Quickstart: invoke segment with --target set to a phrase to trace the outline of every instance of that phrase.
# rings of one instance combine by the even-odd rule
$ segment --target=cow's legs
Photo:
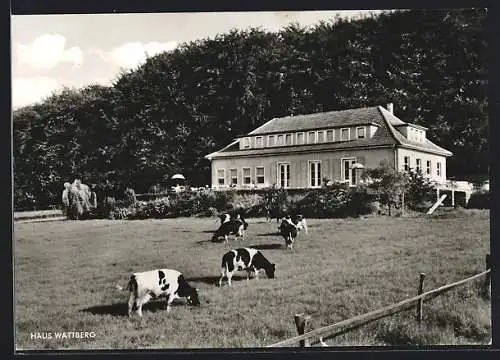
[[[134,291],[130,292],[130,296],[128,302],[128,316],[131,317],[134,306],[134,305],[136,298]]]
[[[167,304],[167,312],[168,314],[171,310],[171,305],[175,298],[176,298],[178,297],[174,294],[170,294],[168,297]]]
[[[136,301],[137,306],[138,310],[137,311],[139,316],[142,317],[142,306],[148,302],[151,298],[151,295],[147,294],[144,295]]]
[[[221,272],[221,276],[219,280],[219,287],[223,286],[222,285],[222,282],[226,272],[225,269],[226,268],[222,268]]]
[[[249,281],[251,273],[253,272],[252,268],[248,268],[247,271],[247,281]]]
[[[226,275],[228,282],[228,286],[231,286],[231,280],[233,273],[231,272],[227,272]]]

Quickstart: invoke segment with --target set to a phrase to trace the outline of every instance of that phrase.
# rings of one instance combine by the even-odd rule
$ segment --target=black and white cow
[[[152,298],[157,298],[163,296],[167,296],[167,312],[170,312],[172,302],[177,298],[185,297],[188,303],[195,306],[200,305],[198,294],[198,290],[188,284],[183,275],[179,271],[171,269],[158,269],[142,272],[136,272],[132,274],[126,288],[117,285],[119,290],[126,290],[130,291],[130,295],[128,303],[128,316],[130,317],[135,308],[138,314],[142,318],[142,306],[148,302]]]
[[[304,216],[299,214],[295,214],[297,215],[291,215],[287,216],[296,226],[299,231],[304,230],[306,234],[308,233],[308,229],[306,220]]]
[[[227,244],[228,240],[228,236],[232,234],[235,235],[235,241],[239,237],[244,239],[244,231],[248,228],[248,224],[239,214],[232,218],[229,214],[224,214],[220,216],[221,224],[219,228],[215,232],[212,238],[212,241],[216,241],[219,237],[224,237],[224,240]]]
[[[247,279],[248,281],[252,272],[258,281],[258,274],[260,270],[264,270],[267,277],[271,279],[275,277],[275,271],[276,267],[274,263],[269,262],[259,250],[252,248],[237,248],[229,251],[223,255],[221,267],[221,276],[219,280],[219,286],[222,286],[222,281],[225,275],[228,281],[228,285],[231,286],[231,279],[235,272],[245,270],[247,271]]]
[[[287,249],[293,250],[293,243],[294,243],[299,231],[297,227],[291,219],[291,218],[284,217],[281,222],[279,229],[280,233],[283,237],[285,240],[285,244]]]

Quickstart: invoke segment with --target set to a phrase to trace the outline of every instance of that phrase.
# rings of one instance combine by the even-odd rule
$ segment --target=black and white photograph
[[[457,345],[490,347],[492,343],[490,220],[490,162],[488,104],[488,8],[266,11],[238,11],[11,15],[14,321],[15,351],[50,350],[222,349],[326,347],[333,349],[352,347],[402,348]]]

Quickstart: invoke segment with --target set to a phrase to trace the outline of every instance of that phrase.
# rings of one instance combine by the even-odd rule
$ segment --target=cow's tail
[[[136,280],[134,275],[131,275],[130,279],[125,288],[119,284],[115,284],[117,285],[115,286],[118,291],[133,291],[137,284]]]

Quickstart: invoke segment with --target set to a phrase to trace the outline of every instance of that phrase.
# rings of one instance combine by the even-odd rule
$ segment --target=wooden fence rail
[[[486,266],[487,270],[470,277],[420,294],[416,296],[386,307],[323,327],[315,329],[304,334],[290,338],[268,346],[269,347],[285,347],[300,343],[301,346],[309,346],[315,343],[323,343],[323,340],[335,337],[348,332],[368,323],[408,309],[418,303],[418,309],[417,319],[422,318],[422,310],[421,303],[428,298],[437,296],[451,289],[486,275],[485,281],[483,284],[483,295],[489,296],[490,286],[490,277],[491,269],[490,256],[486,255]],[[303,332],[306,324],[311,315],[295,314],[295,321],[299,333]],[[420,280],[422,285],[424,276],[421,275]]]

